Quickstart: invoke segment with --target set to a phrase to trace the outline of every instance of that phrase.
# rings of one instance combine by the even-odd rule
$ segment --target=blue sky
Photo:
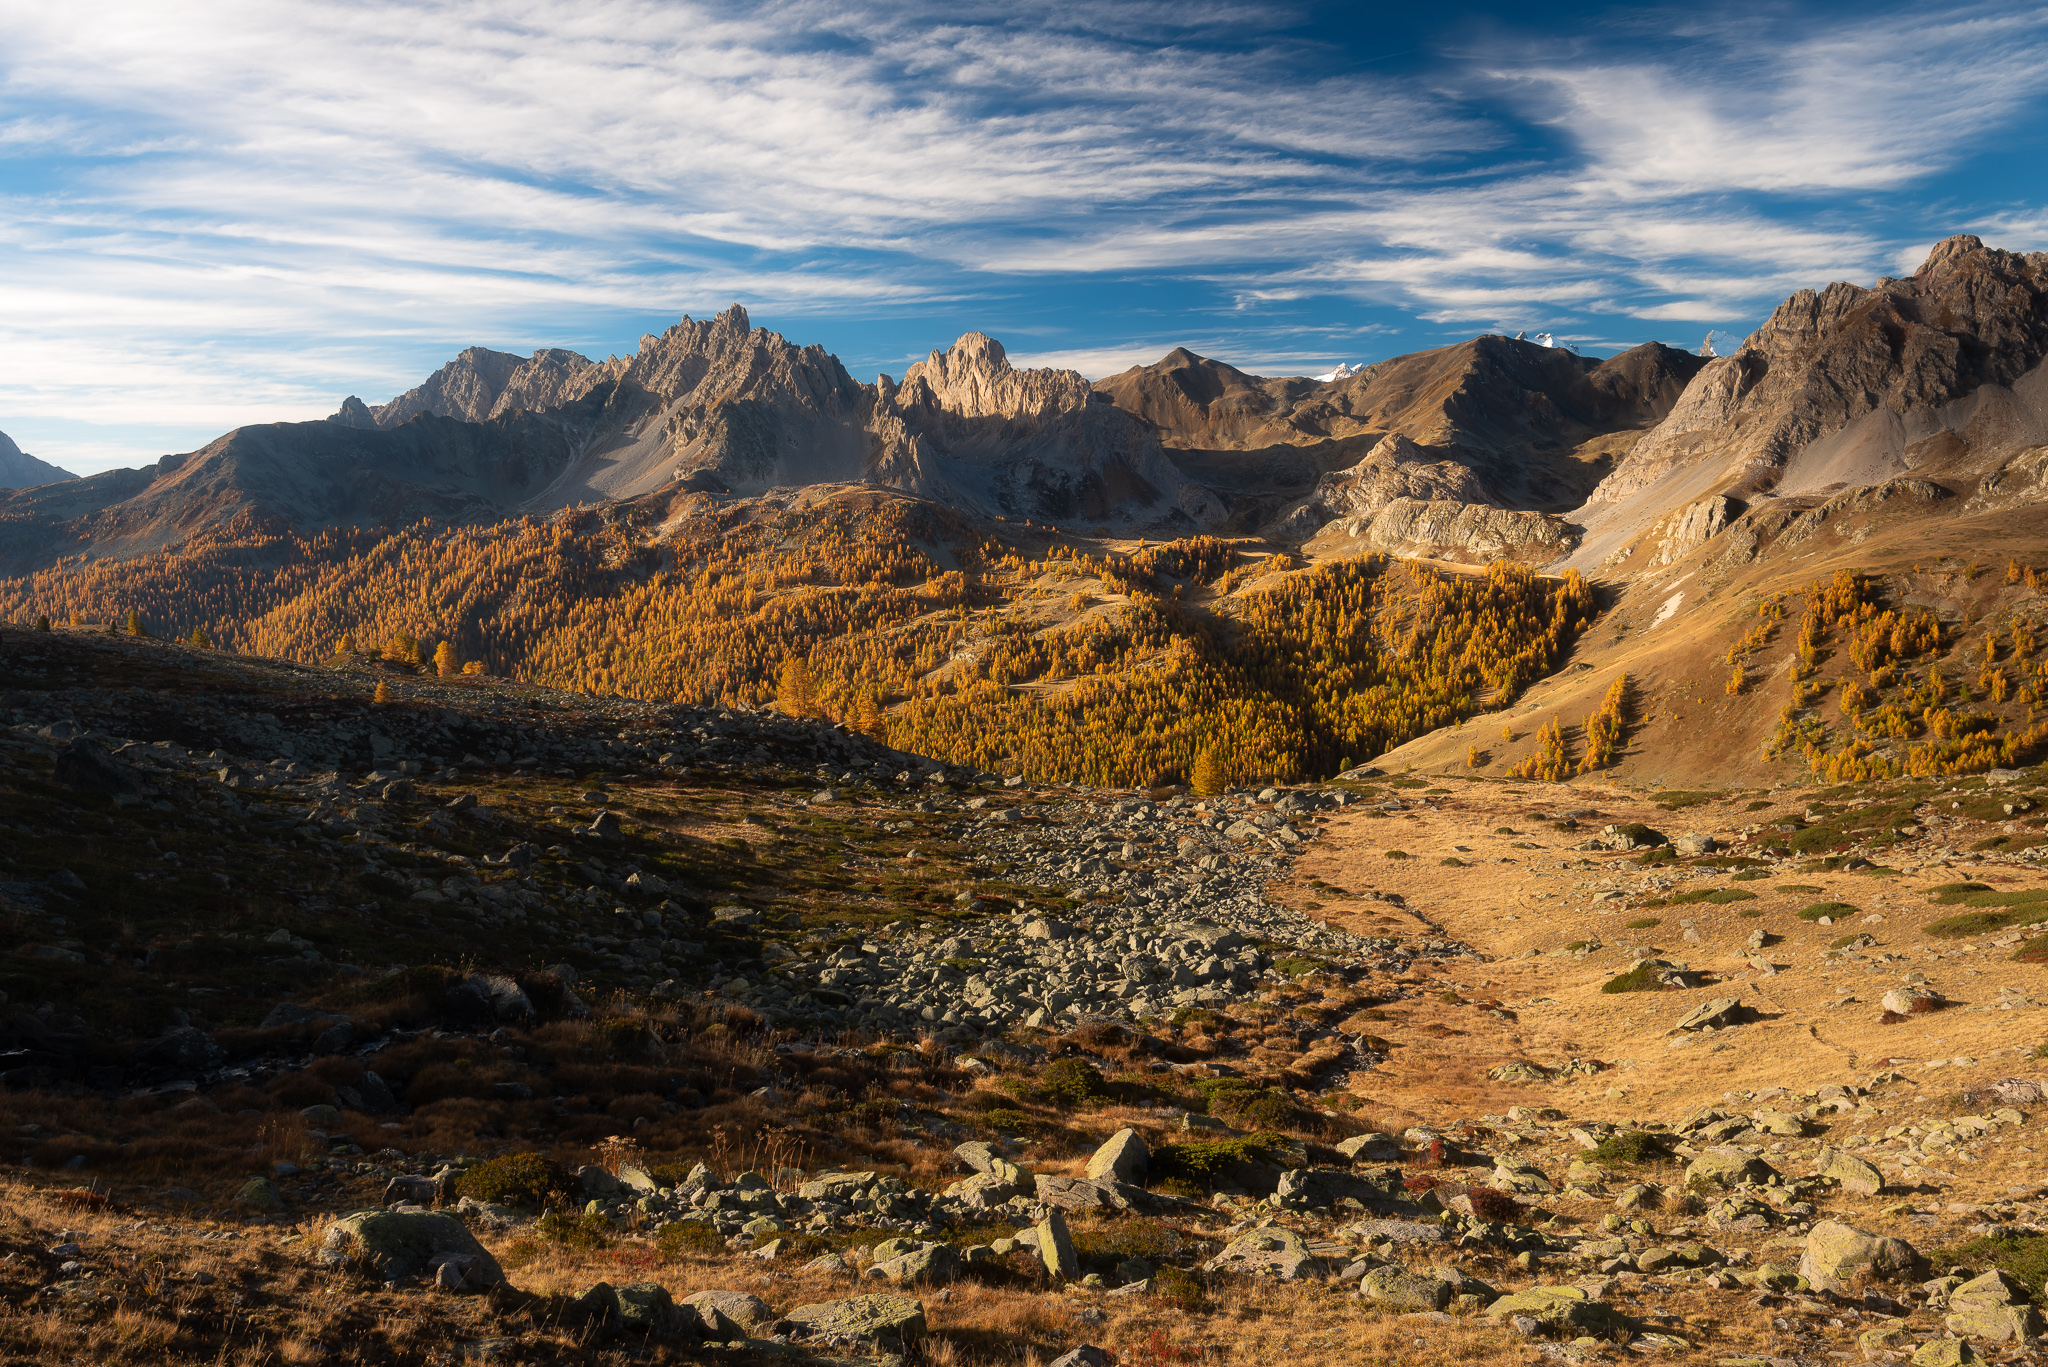
[[[1906,7],[1052,3],[694,4],[601,0],[405,5],[274,0],[60,6],[0,0],[0,427],[33,454],[82,472],[144,462],[249,422],[319,418],[350,393],[381,402],[472,342],[520,352],[560,344],[602,357],[675,320],[743,301],[758,324],[831,349],[865,380],[976,328],[1001,338],[1019,363],[1066,364],[1098,377],[1185,345],[1265,374],[1311,373],[1493,331],[1546,330],[1596,353],[1654,338],[1692,348],[1710,327],[1745,334],[1791,289],[1909,272],[1934,240],[1960,230],[2015,249],[2048,249],[2048,7]]]

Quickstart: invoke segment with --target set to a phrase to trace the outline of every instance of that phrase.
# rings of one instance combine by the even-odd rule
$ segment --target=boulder
[[[946,1197],[962,1201],[972,1209],[985,1210],[997,1208],[1007,1203],[1012,1197],[1025,1194],[1025,1189],[1015,1182],[991,1173],[978,1173],[949,1185],[943,1193]]]
[[[1355,1162],[1389,1163],[1398,1161],[1400,1157],[1400,1147],[1398,1141],[1383,1133],[1372,1132],[1341,1140],[1335,1147],[1337,1152]]]
[[[1086,1176],[1091,1179],[1109,1178],[1120,1182],[1137,1183],[1142,1181],[1149,1169],[1149,1148],[1133,1128],[1125,1128],[1118,1131],[1092,1155],[1086,1167]]]
[[[1869,1283],[1913,1280],[1924,1267],[1924,1261],[1912,1246],[1901,1239],[1873,1235],[1837,1221],[1823,1221],[1813,1227],[1798,1270],[1817,1287],[1840,1294],[1851,1294]]]
[[[657,1283],[644,1282],[616,1288],[614,1299],[617,1326],[623,1331],[644,1334],[657,1339],[696,1338],[700,1322],[694,1313],[677,1305],[666,1288]]]
[[[963,1260],[951,1244],[941,1243],[927,1243],[871,1265],[867,1275],[885,1279],[897,1285],[907,1285],[921,1281],[935,1285],[949,1282],[959,1276]]]
[[[799,1306],[782,1316],[796,1337],[830,1340],[851,1339],[885,1352],[904,1353],[926,1334],[923,1304],[914,1298],[888,1294],[870,1294],[845,1299]]]
[[[585,1199],[615,1199],[625,1195],[626,1189],[618,1179],[602,1167],[591,1165],[577,1167],[573,1176],[578,1191]]]
[[[1937,1339],[1923,1345],[1915,1351],[1910,1361],[1913,1367],[1972,1367],[1984,1361],[1966,1340],[1949,1340]]]
[[[993,1164],[1008,1162],[996,1145],[983,1141],[968,1141],[958,1145],[952,1150],[954,1157],[972,1172],[986,1175],[994,1170]]]
[[[1061,1282],[1074,1282],[1081,1276],[1078,1257],[1065,1216],[1060,1210],[1054,1210],[1035,1228],[1036,1246],[1048,1275]]]
[[[1815,1176],[1834,1183],[1843,1191],[1866,1196],[1874,1196],[1880,1193],[1885,1184],[1881,1172],[1872,1164],[1851,1154],[1824,1147],[1819,1154]]]
[[[749,1329],[774,1319],[773,1311],[758,1298],[748,1293],[711,1288],[688,1296],[680,1303],[695,1312],[703,1326],[705,1337],[722,1342],[745,1337]]]
[[[1449,1282],[1432,1276],[1423,1275],[1398,1266],[1386,1266],[1373,1269],[1360,1280],[1359,1294],[1366,1300],[1402,1311],[1441,1311],[1448,1305],[1454,1293]]]
[[[1696,1007],[1672,1026],[1672,1033],[1712,1028],[1720,1029],[1743,1023],[1747,1015],[1738,998],[1729,997],[1712,999]]]
[[[1116,1360],[1103,1350],[1092,1345],[1083,1345],[1051,1361],[1048,1367],[1108,1367]]]
[[[1074,1212],[1121,1209],[1122,1204],[1105,1183],[1082,1178],[1074,1178],[1040,1173],[1034,1177],[1035,1198],[1039,1203]]]
[[[1205,1271],[1249,1272],[1278,1277],[1285,1280],[1328,1276],[1328,1270],[1322,1261],[1311,1254],[1299,1235],[1291,1230],[1275,1226],[1253,1230],[1241,1236],[1203,1266]]]
[[[803,1200],[814,1201],[823,1199],[847,1200],[859,1191],[874,1184],[878,1175],[872,1171],[851,1172],[829,1171],[821,1173],[814,1179],[801,1184],[798,1194]]]
[[[1885,1011],[1900,1015],[1923,1013],[1938,1009],[1944,1002],[1943,995],[1929,987],[1914,985],[1895,988],[1885,993],[1880,1003]]]
[[[1387,1213],[1413,1213],[1413,1203],[1407,1199],[1399,1168],[1382,1167],[1360,1171],[1328,1168],[1294,1169],[1282,1172],[1275,1187],[1275,1199],[1291,1209],[1325,1209],[1346,1198],[1356,1200],[1369,1209]]]
[[[147,785],[136,771],[123,761],[116,758],[97,742],[77,736],[56,754],[54,776],[59,783],[75,791],[111,796],[121,794],[138,795],[148,791]]]
[[[141,1067],[187,1073],[203,1072],[219,1066],[226,1061],[227,1053],[212,1038],[196,1027],[180,1025],[145,1043],[136,1053],[134,1061]]]
[[[1585,1289],[1575,1286],[1539,1286],[1500,1297],[1485,1311],[1489,1317],[1509,1319],[1526,1318],[1560,1337],[1571,1338],[1587,1336],[1625,1341],[1633,1334],[1633,1324],[1611,1305],[1593,1299]]]
[[[1733,1146],[1716,1146],[1701,1153],[1686,1169],[1685,1182],[1689,1188],[1711,1187],[1727,1190],[1745,1186],[1768,1184],[1778,1173],[1770,1164]]]
[[[238,1204],[265,1210],[278,1210],[283,1208],[283,1198],[274,1185],[266,1178],[258,1176],[248,1179],[239,1189],[235,1198]]]
[[[445,1193],[446,1183],[429,1177],[413,1175],[397,1175],[387,1183],[381,1198],[385,1206],[407,1203],[426,1205],[436,1205]]]
[[[1682,857],[1696,857],[1712,853],[1717,847],[1717,843],[1711,835],[1695,832],[1687,832],[1677,837],[1671,842],[1675,851]]]
[[[1971,1302],[1953,1307],[1945,1322],[1949,1331],[1961,1337],[1980,1339],[1989,1342],[2023,1343],[2043,1332],[2044,1322],[2041,1313],[2030,1305],[2009,1305]]]
[[[323,1241],[322,1261],[337,1266],[359,1258],[388,1280],[420,1276],[453,1259],[463,1260],[460,1268],[467,1286],[480,1289],[505,1284],[506,1278],[498,1263],[453,1215],[439,1213],[376,1211],[360,1211],[335,1221]]]

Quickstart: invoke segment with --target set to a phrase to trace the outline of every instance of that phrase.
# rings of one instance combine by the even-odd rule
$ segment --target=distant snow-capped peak
[[[1334,370],[1328,373],[1311,377],[1318,382],[1330,382],[1347,378],[1361,372],[1362,366],[1355,367],[1341,362]]]
[[[1705,357],[1722,357],[1734,354],[1741,347],[1741,339],[1733,334],[1726,331],[1716,329],[1708,331],[1696,353]]]

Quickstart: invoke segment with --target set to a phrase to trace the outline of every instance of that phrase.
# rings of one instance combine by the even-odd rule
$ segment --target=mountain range
[[[1863,489],[1974,509],[2040,498],[2048,433],[2048,255],[2007,253],[1961,235],[1940,243],[1911,278],[1798,291],[1731,355],[1710,358],[1649,343],[1604,360],[1497,334],[1390,359],[1322,379],[1260,377],[1183,349],[1092,384],[1074,370],[1015,368],[998,340],[971,332],[892,378],[858,383],[834,355],[753,326],[741,307],[644,337],[636,354],[598,361],[558,348],[523,357],[471,346],[413,389],[375,406],[351,395],[328,421],[247,426],[153,466],[16,490],[0,498],[0,562],[20,573],[77,553],[125,558],[240,520],[279,527],[389,526],[423,517],[475,522],[604,502],[655,502],[665,518],[779,489],[851,483],[901,491],[975,517],[1031,520],[1076,532],[1167,537],[1199,531],[1258,537],[1320,555],[1370,549],[1474,563],[1505,557],[1626,579],[1674,562],[1710,540],[1765,542],[1819,505]]]
[[[24,453],[6,433],[0,431],[0,488],[22,488],[75,479],[75,475],[68,471]]]

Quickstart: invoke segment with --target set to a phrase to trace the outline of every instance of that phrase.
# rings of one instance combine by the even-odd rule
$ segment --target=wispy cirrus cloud
[[[1233,4],[875,4],[523,0],[347,4],[321,0],[72,8],[0,2],[0,425],[90,445],[64,423],[198,440],[238,421],[317,416],[352,388],[382,398],[461,345],[618,347],[662,318],[742,299],[759,315],[811,328],[861,368],[945,343],[961,325],[1031,337],[1032,353],[1110,368],[1192,338],[1230,360],[1308,370],[1481,327],[1627,336],[1632,327],[1747,324],[1791,288],[1889,268],[1952,225],[1919,217],[1897,194],[1954,172],[1990,134],[2028,126],[2048,89],[2048,11],[2016,5],[1922,12],[1559,12],[1539,35],[1450,13],[1391,58],[1381,24],[1347,31],[1337,10]],[[2040,235],[2041,195],[1991,200],[1945,183],[1943,211]]]

